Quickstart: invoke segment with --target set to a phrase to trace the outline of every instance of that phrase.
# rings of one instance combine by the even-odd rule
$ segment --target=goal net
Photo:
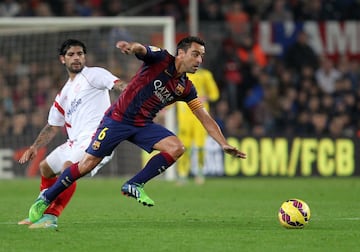
[[[0,117],[0,164],[0,178],[36,174],[35,170],[30,173],[29,169],[36,169],[36,164],[30,164],[26,172],[16,161],[24,147],[29,146],[46,123],[48,111],[57,93],[65,82],[67,78],[66,70],[59,64],[57,49],[64,40],[72,38],[84,41],[88,49],[87,66],[101,66],[106,68],[116,75],[125,80],[129,80],[142,63],[134,57],[130,57],[122,54],[114,47],[117,40],[137,41],[142,43],[155,45],[165,48],[173,54],[175,45],[175,25],[172,17],[101,17],[97,18],[7,18],[0,19],[0,88],[1,92]],[[143,155],[140,149],[131,144],[124,142],[117,147],[115,155],[108,167],[99,172],[104,175],[121,175],[132,174],[141,169]],[[56,146],[64,141],[65,135],[63,134],[47,147],[39,158],[43,157]],[[166,119],[167,128],[174,129],[175,119],[172,112],[168,112]],[[174,177],[173,173],[168,172],[167,178]]]

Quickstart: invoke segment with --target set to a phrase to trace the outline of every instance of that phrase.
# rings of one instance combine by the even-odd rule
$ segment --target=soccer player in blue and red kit
[[[165,50],[152,46],[146,46],[136,42],[118,41],[116,45],[122,53],[135,55],[138,59],[142,60],[143,64],[114,104],[108,109],[103,118],[92,141],[87,149],[86,153],[80,162],[72,165],[64,170],[54,185],[41,193],[29,211],[29,218],[33,222],[40,218],[51,202],[63,191],[78,179],[90,172],[106,156],[111,154],[118,144],[125,140],[129,141],[149,152],[156,150],[161,151],[149,160],[144,168],[122,186],[121,190],[123,194],[133,197],[139,202],[147,206],[153,206],[154,202],[144,191],[144,184],[167,169],[184,153],[184,147],[182,143],[174,133],[160,125],[152,122],[158,111],[177,101],[186,102],[197,118],[202,124],[211,137],[215,139],[226,153],[239,158],[247,158],[245,154],[228,144],[219,127],[203,106],[191,81],[187,78],[186,73],[195,73],[202,62],[205,54],[205,43],[201,38],[189,36],[178,42],[176,56],[171,55]]]

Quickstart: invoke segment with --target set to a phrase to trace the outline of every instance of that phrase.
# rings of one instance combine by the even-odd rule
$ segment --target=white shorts
[[[79,162],[83,157],[88,146],[90,144],[91,138],[87,137],[76,141],[71,141],[69,140],[55,149],[46,157],[46,161],[54,173],[59,175],[64,167],[63,166],[66,161],[70,161],[73,163]],[[107,156],[91,171],[91,176],[94,176],[100,168],[101,168],[113,158],[113,152],[111,156]]]

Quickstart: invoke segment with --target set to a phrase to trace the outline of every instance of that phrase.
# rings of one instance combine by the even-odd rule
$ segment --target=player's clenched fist
[[[119,41],[116,43],[116,47],[120,49],[121,52],[127,54],[131,53],[131,48],[130,43],[129,43],[125,41]]]
[[[127,54],[131,54],[135,53],[136,54],[140,54],[145,55],[147,52],[146,48],[142,44],[135,42],[131,42],[131,43],[124,41],[119,41],[116,43],[116,47],[119,48],[122,53]]]

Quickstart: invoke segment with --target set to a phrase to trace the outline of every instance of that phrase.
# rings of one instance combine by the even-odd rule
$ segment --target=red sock
[[[47,178],[43,176],[41,176],[40,192],[41,190],[42,192],[42,190],[50,187],[56,182],[57,178],[58,177],[51,178]]]
[[[46,210],[44,213],[47,214],[51,214],[56,216],[60,216],[60,215],[69,202],[73,195],[75,191],[77,183],[75,182],[71,185],[58,196],[50,205]]]
[[[75,182],[70,186],[57,197],[50,205],[45,212],[45,214],[51,214],[56,216],[60,216],[60,215],[70,200],[75,191],[76,187],[76,182]],[[52,178],[47,178],[43,176],[41,176],[41,181],[40,190],[42,190],[50,187],[56,182],[57,178],[58,177]]]

